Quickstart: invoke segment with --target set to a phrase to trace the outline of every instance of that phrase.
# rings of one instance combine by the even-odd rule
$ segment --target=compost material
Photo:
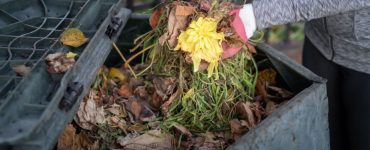
[[[121,55],[124,63],[121,67],[111,68],[102,67],[98,72],[96,79],[88,96],[82,102],[72,125],[67,127],[78,129],[86,135],[90,141],[97,142],[101,149],[224,149],[244,134],[255,127],[278,107],[294,95],[287,90],[282,88],[277,81],[277,72],[272,68],[258,71],[258,66],[253,57],[256,52],[252,44],[260,38],[259,36],[244,42],[233,29],[231,23],[234,17],[228,13],[239,7],[229,2],[201,0],[188,2],[184,1],[170,1],[155,7],[149,21],[153,29],[147,33],[138,37],[134,42],[135,46],[130,51],[137,54],[127,60]],[[222,60],[225,46],[240,49],[238,53],[232,57]],[[146,57],[140,64],[132,65],[131,61],[139,56]],[[67,141],[63,140],[58,144],[68,145]],[[114,45],[118,53],[118,48]]]

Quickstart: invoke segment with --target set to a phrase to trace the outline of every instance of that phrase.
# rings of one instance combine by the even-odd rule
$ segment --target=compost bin
[[[81,0],[77,1],[69,0],[9,0],[0,2],[0,126],[0,149],[51,149],[55,146],[58,136],[65,126],[73,117],[81,100],[88,90],[97,70],[104,62],[112,46],[112,40],[115,41],[118,35],[126,23],[131,11],[124,8],[123,2],[119,0]],[[59,74],[49,74],[44,59],[46,55],[58,52],[72,52],[79,55],[73,68],[67,72]],[[59,42],[60,35],[66,28],[79,28],[89,40],[87,44],[77,48],[65,46]],[[17,67],[22,69],[16,71]]]
[[[122,3],[117,0],[104,1],[96,0],[70,1],[65,0],[51,1],[25,1],[20,0],[0,3],[0,36],[1,40],[0,44],[0,126],[0,149],[52,149],[66,124],[71,121],[76,112],[81,99],[85,96],[98,69],[105,62],[105,66],[115,66],[122,63],[117,53],[113,51],[109,54],[111,47],[111,40],[115,41],[131,12],[123,8]],[[268,60],[266,64],[273,67],[278,71],[280,79],[286,87],[295,93],[294,97],[265,119],[255,128],[242,137],[227,149],[329,149],[328,118],[328,101],[327,101],[325,80],[317,76],[302,66],[297,64],[281,53],[265,44],[257,44],[258,55],[255,60]],[[131,18],[116,43],[127,57],[132,56],[126,50],[133,47],[133,39],[149,29],[148,16],[135,14]],[[48,53],[73,51],[79,54],[77,61],[73,68],[61,75],[50,75],[46,70],[44,58]],[[63,30],[74,27],[81,29],[90,40],[84,47],[72,48],[60,44],[59,37]],[[24,65],[32,70],[26,75],[22,75],[12,70],[13,66]]]

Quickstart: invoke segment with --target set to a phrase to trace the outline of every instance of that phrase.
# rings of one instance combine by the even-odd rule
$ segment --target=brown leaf
[[[175,15],[178,16],[188,16],[194,13],[195,12],[195,8],[191,6],[184,6],[178,5],[177,4],[176,9]]]
[[[58,52],[58,53],[51,54],[47,55],[45,59],[48,66],[47,70],[48,72],[53,74],[58,73],[63,73],[67,71],[71,68],[72,68],[76,61],[75,62],[75,58],[67,58],[67,56],[63,53]]]
[[[142,98],[148,98],[148,94],[149,95],[147,91],[145,86],[139,86],[134,90],[134,94],[141,97]]]
[[[142,135],[135,137],[131,138],[127,138],[121,137],[117,139],[117,143],[118,143],[126,149],[145,150],[149,149],[158,150],[171,150],[173,149],[172,144],[173,137],[171,135],[165,134],[158,130],[151,130],[146,133]]]
[[[108,121],[108,124],[112,127],[117,127],[124,130],[127,128],[127,124],[125,120],[121,118],[120,118],[117,116],[112,116],[114,117],[109,117],[107,123]]]
[[[143,121],[145,122],[153,120],[156,118],[155,114],[150,108],[148,104],[144,101],[134,96],[131,96],[127,101],[126,103],[125,101],[125,106],[126,110],[133,114],[135,118],[135,121]]]
[[[157,27],[159,20],[163,13],[165,9],[163,8],[165,7],[161,7],[159,8],[154,10],[149,19],[149,21],[150,25],[153,29]]]
[[[200,9],[205,11],[209,11],[211,7],[211,3],[210,0],[200,0]]]
[[[180,89],[177,89],[177,91],[171,95],[169,99],[162,105],[161,106],[162,115],[163,114],[166,116],[168,116],[168,112],[169,108],[174,100],[176,100],[180,94],[181,90],[180,92]]]
[[[229,124],[230,124],[231,132],[233,135],[233,139],[236,140],[240,137],[247,132],[248,129],[247,126],[246,127],[244,122],[243,125],[241,121],[237,119],[234,119],[230,121]]]
[[[276,110],[278,105],[274,102],[272,101],[268,101],[266,104],[266,110],[265,108],[266,115],[269,115]]]
[[[164,97],[173,93],[175,88],[177,85],[177,78],[175,77],[157,77],[153,79],[153,84],[158,95],[162,97]]]
[[[122,116],[124,117],[126,115],[121,105],[115,104],[116,103],[112,104],[109,108],[106,108],[106,110],[116,116]]]
[[[175,123],[173,125],[173,129],[179,133],[181,134],[179,135],[183,135],[186,136],[189,140],[192,136],[192,133],[185,127],[179,124]]]
[[[271,97],[270,99],[275,101],[277,102],[281,102],[285,100],[287,100],[293,97],[294,95],[293,93],[289,91],[282,88],[277,87],[273,86],[267,86],[268,93],[269,95],[273,95],[276,97]]]
[[[269,69],[265,69],[259,72],[258,80],[260,80],[266,82],[270,85],[275,85],[276,83],[276,79],[277,73],[274,69],[270,68]]]
[[[118,91],[118,94],[123,97],[126,98],[127,98],[133,95],[133,91],[131,87],[127,84],[123,84],[125,85],[122,85]]]
[[[180,31],[185,29],[187,24],[187,20],[188,16],[177,16],[176,14],[176,10],[174,9],[172,9],[168,17],[167,32],[159,38],[160,44],[163,46],[165,43],[167,41],[170,47],[175,47],[177,44],[177,37],[179,36],[180,32]]]
[[[257,121],[255,117],[254,113],[252,109],[252,104],[251,102],[247,102],[243,103],[244,102],[238,102],[236,105],[236,110],[238,114],[240,114],[242,119],[246,119],[247,121],[249,126],[247,127],[251,128],[255,127],[257,123]]]
[[[95,100],[94,99],[94,94],[96,94],[92,91],[90,91],[89,96],[86,97],[84,102],[81,102],[79,109],[76,116],[76,121],[78,125],[82,128],[87,130],[91,130],[94,126],[94,125],[104,123],[105,121],[105,115],[104,108],[102,107],[98,107]]]
[[[17,74],[21,76],[25,76],[29,74],[31,72],[31,68],[24,65],[18,65],[13,67],[12,66],[13,71],[17,73]]]
[[[60,150],[80,150],[84,149],[89,150],[96,150],[96,148],[92,142],[84,132],[79,133],[81,134],[76,134],[76,129],[70,124],[68,124],[61,135],[58,140],[57,149]]]
[[[150,100],[150,105],[156,109],[159,109],[163,103],[162,100],[162,99],[155,91],[152,95],[151,102]]]

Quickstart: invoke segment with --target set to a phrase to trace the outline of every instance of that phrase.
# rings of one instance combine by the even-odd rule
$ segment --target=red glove
[[[234,10],[229,13],[230,16],[234,16],[234,19],[231,25],[243,42],[247,42],[249,36],[250,37],[251,37],[256,29],[256,25],[255,18],[252,6],[251,4],[248,4],[243,6],[243,8]],[[224,51],[222,58],[223,59],[229,58],[233,56],[238,52],[240,51],[241,47],[231,47],[224,42],[222,44]],[[248,29],[245,28],[248,27]],[[242,16],[243,18],[240,17]],[[249,34],[251,35],[246,35]]]
[[[247,42],[248,39],[247,38],[244,26],[242,21],[240,17],[239,16],[240,9],[237,9],[230,12],[230,16],[234,16],[235,19],[233,21],[231,25],[234,29],[238,35],[242,40],[243,42]],[[222,59],[226,59],[231,57],[235,55],[236,53],[240,51],[241,47],[231,47],[224,42],[222,44],[224,51],[222,55]]]

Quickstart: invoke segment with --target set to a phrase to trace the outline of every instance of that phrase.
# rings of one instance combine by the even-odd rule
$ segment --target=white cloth
[[[239,13],[239,17],[240,17],[243,23],[245,29],[246,35],[248,39],[253,36],[255,31],[256,31],[257,26],[256,25],[256,21],[252,4],[245,4],[241,9]]]

